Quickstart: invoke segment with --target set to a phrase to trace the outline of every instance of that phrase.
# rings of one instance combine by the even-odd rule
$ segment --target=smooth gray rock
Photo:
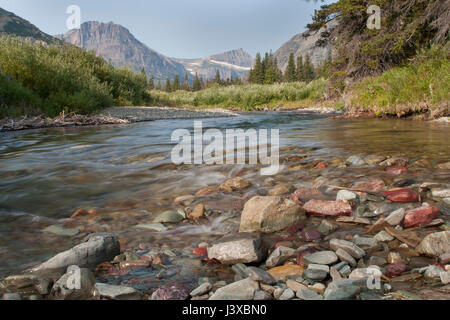
[[[333,239],[330,242],[330,248],[335,251],[340,248],[346,251],[354,258],[358,260],[360,259],[366,254],[365,251],[360,248],[353,243],[345,240]]]
[[[218,259],[222,264],[254,263],[259,262],[263,259],[265,255],[263,251],[261,236],[258,234],[241,233],[236,235],[229,235],[224,237],[208,248],[208,255],[209,259]]]
[[[337,282],[333,282],[329,284],[324,294],[324,300],[350,300],[355,298],[357,294],[361,291],[360,285],[353,281],[343,280]]]
[[[301,289],[297,291],[297,297],[302,300],[323,300],[323,297],[316,292],[312,290],[305,288],[301,288]]]
[[[406,213],[406,210],[403,208],[401,208],[393,212],[386,218],[386,222],[390,224],[391,226],[395,226],[400,225],[404,218]]]
[[[207,282],[204,283],[195,289],[190,293],[191,297],[195,297],[204,295],[208,293],[212,288],[212,287],[211,283]]]
[[[357,263],[353,257],[346,251],[340,248],[339,247],[336,251],[336,255],[338,256],[340,260],[349,264],[353,267],[356,267]]]
[[[310,263],[314,264],[331,265],[337,262],[338,260],[338,256],[332,251],[319,251],[321,252],[317,252],[307,255],[306,254],[303,258],[305,262],[305,263],[309,264]]]
[[[120,245],[116,236],[111,233],[95,233],[97,234],[92,234],[86,237],[84,242],[66,251],[60,253],[37,267],[33,269],[34,272],[47,269],[51,269],[66,268],[72,265],[78,266],[81,268],[86,268],[95,269],[100,264],[107,261],[112,261],[114,257],[120,254]]]
[[[266,261],[266,266],[270,268],[272,268],[281,265],[288,260],[296,256],[296,250],[291,248],[281,246],[277,248],[276,248],[268,258]]]
[[[289,288],[288,288],[286,289],[285,289],[281,296],[277,299],[280,300],[290,300],[294,298],[295,296],[295,294],[293,290]]]
[[[328,273],[322,270],[314,269],[307,269],[309,270],[305,270],[302,276],[304,278],[308,280],[319,281],[321,281],[327,278],[328,274]]]
[[[95,283],[95,287],[97,294],[101,297],[113,300],[139,300],[143,298],[143,294],[133,288],[124,286],[119,286],[100,283]]]
[[[228,285],[218,289],[208,300],[253,300],[256,291],[259,290],[259,286],[257,282],[252,280],[248,278]]]
[[[170,210],[162,213],[155,218],[154,223],[178,223],[184,220],[185,218],[180,214],[179,213],[172,210]]]
[[[255,267],[247,267],[245,271],[250,278],[255,281],[261,282],[265,284],[272,285],[276,283],[276,280],[266,271],[262,269]]]

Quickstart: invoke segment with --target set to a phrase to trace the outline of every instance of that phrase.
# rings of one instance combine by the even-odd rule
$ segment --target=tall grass
[[[323,79],[319,79],[307,84],[303,82],[284,83],[269,85],[259,85],[255,84],[237,85],[225,87],[219,86],[214,86],[204,90],[194,92],[186,91],[178,91],[169,93],[161,91],[156,91],[152,92],[152,96],[156,102],[162,105],[174,105],[182,107],[208,107],[237,108],[245,110],[249,110],[266,106],[271,106],[277,103],[308,100],[316,100],[322,98],[327,85],[327,81]]]
[[[433,109],[450,100],[450,54],[449,45],[444,47],[438,46],[421,50],[414,59],[404,66],[396,67],[383,73],[382,75],[365,79],[351,87],[351,93],[347,103],[348,107],[374,111],[378,113],[395,114],[401,109],[410,108],[410,111],[419,111],[421,105],[426,104],[429,108]]]
[[[111,105],[142,105],[150,102],[150,96],[146,90],[147,86],[145,77],[126,68],[117,68],[112,66],[92,52],[88,52],[70,45],[53,45],[49,46],[25,41],[12,37],[2,36],[0,42],[0,114],[6,115],[13,110],[33,110],[55,116],[63,111],[87,114]]]

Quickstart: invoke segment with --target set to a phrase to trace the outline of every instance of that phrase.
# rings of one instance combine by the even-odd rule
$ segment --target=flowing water
[[[249,196],[264,188],[265,177],[261,176],[257,166],[243,165],[208,166],[204,165],[172,165],[170,159],[170,153],[175,144],[171,140],[172,131],[182,128],[193,131],[193,120],[175,120],[140,123],[131,125],[75,128],[55,128],[0,134],[0,277],[23,270],[78,243],[88,232],[113,231],[120,235],[123,248],[139,248],[143,251],[166,250],[169,257],[173,255],[172,268],[153,271],[137,271],[120,280],[109,280],[113,282],[125,282],[145,289],[152,288],[162,280],[175,276],[190,278],[194,273],[200,276],[211,276],[209,269],[204,267],[192,251],[200,242],[209,241],[229,232],[235,231],[238,226],[244,193],[236,195],[219,194],[202,198],[201,202],[211,211],[209,219],[197,224],[186,223],[172,228],[166,232],[155,232],[133,228],[138,224],[151,222],[154,216],[167,210],[180,208],[173,204],[174,198],[181,195],[194,194],[203,187],[219,185],[229,178],[239,175],[252,182],[253,186],[244,192]],[[269,112],[265,113],[247,113],[240,117],[203,119],[203,127],[224,130],[231,128],[280,129],[283,170],[272,178],[278,183],[284,183],[294,187],[310,187],[319,176],[326,178],[330,184],[348,186],[353,181],[367,177],[382,177],[388,186],[399,178],[387,175],[378,167],[340,168],[337,164],[352,155],[406,156],[413,162],[419,160],[402,179],[411,178],[417,182],[449,182],[449,172],[434,169],[437,164],[450,161],[450,127],[445,124],[400,120],[332,119],[328,116],[314,114]],[[81,232],[72,238],[49,234],[41,231],[52,224],[78,228]],[[95,218],[79,221],[68,219],[77,208],[96,209]],[[321,160],[330,164],[329,168],[319,171],[307,167]]]

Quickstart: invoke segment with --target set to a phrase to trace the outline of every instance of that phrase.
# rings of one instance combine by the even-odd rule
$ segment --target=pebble
[[[313,264],[309,264],[307,269],[310,270],[321,270],[326,272],[327,273],[331,272],[330,271],[330,267],[327,265]]]
[[[329,265],[336,263],[338,260],[338,256],[332,251],[321,251],[312,254],[306,255],[303,258],[306,263]]]
[[[337,201],[358,201],[359,197],[356,193],[346,190],[340,190],[337,195],[336,200]]]
[[[323,297],[316,292],[316,291],[308,289],[309,288],[301,288],[297,293],[296,295],[299,299],[304,300],[323,300]]]
[[[357,286],[352,284],[352,282],[346,282],[346,279],[341,281],[335,282],[330,283],[327,288],[324,295],[324,300],[346,300],[353,299],[360,292],[360,288]]]
[[[195,297],[204,295],[208,293],[212,288],[212,287],[211,283],[207,282],[204,283],[192,291],[190,294],[191,297]]]
[[[178,223],[184,220],[184,217],[177,212],[173,211],[174,210],[170,210],[162,213],[155,218],[154,223]]]
[[[391,225],[392,226],[396,226],[401,224],[405,216],[406,211],[405,210],[404,208],[401,208],[393,212],[385,219],[387,223]]]
[[[388,259],[387,259],[390,264],[394,264],[396,263],[403,262],[403,260],[400,254],[401,253],[395,252],[390,252],[388,255]]]
[[[387,260],[384,258],[376,256],[371,256],[368,261],[368,264],[371,265],[382,266],[387,264]]]
[[[320,283],[315,283],[317,284],[311,285],[307,288],[316,292],[321,295],[323,295],[326,289],[326,286],[324,284]]]
[[[301,283],[298,282],[290,279],[286,281],[286,283],[287,287],[293,290],[293,291],[298,292],[298,290],[302,289],[307,287]]]
[[[380,242],[389,242],[394,240],[395,238],[390,235],[390,234],[385,231],[380,231],[376,236],[375,234],[374,239]]]
[[[284,291],[280,297],[279,296],[278,300],[290,300],[294,298],[295,296],[295,294],[293,290],[289,288],[285,290]]]
[[[211,300],[253,300],[255,292],[259,290],[259,286],[257,282],[252,280],[250,278],[235,282],[220,288],[208,299]]]
[[[349,263],[351,267],[356,267],[357,263],[353,257],[346,251],[340,248],[337,251],[336,249],[336,254],[339,258],[341,261]]]
[[[265,291],[259,290],[255,292],[254,299],[252,300],[259,301],[265,301],[272,300],[273,298],[273,296],[269,293]]]
[[[326,271],[314,269],[308,269],[303,273],[303,277],[307,279],[307,280],[320,281],[321,281],[327,278],[328,274]]]
[[[330,242],[330,248],[335,251],[340,248],[348,252],[352,257],[356,259],[360,259],[366,254],[365,251],[360,248],[353,243],[345,240],[332,239]]]
[[[439,275],[445,271],[440,268],[440,267],[432,265],[427,268],[424,274],[425,278],[426,279],[432,281],[440,281],[442,277]]]
[[[225,236],[219,240],[207,249],[209,259],[216,259],[224,264],[250,263],[259,262],[263,259],[265,254],[262,247],[262,242],[261,235],[257,234],[251,234],[241,233],[239,234],[233,234]]]
[[[355,235],[353,238],[353,242],[356,246],[363,247],[367,249],[372,249],[377,247],[378,246],[378,242],[377,239],[368,237],[360,237],[359,235]]]
[[[380,277],[382,276],[382,272],[380,270],[378,266],[371,266],[373,267],[364,268],[360,268],[353,270],[349,276],[349,279],[356,279],[374,277]]]
[[[279,246],[279,247],[275,249],[266,261],[266,266],[270,268],[271,268],[275,267],[284,263],[288,260],[296,256],[296,250],[287,247]]]
[[[265,284],[272,285],[276,283],[276,280],[266,271],[262,269],[255,267],[248,267],[244,270],[250,278],[255,281],[261,282]]]

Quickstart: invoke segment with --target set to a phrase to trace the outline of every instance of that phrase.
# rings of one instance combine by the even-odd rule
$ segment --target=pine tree
[[[150,90],[154,90],[155,88],[155,82],[154,77],[155,76],[151,75],[149,80],[148,83],[148,89]]]
[[[221,85],[222,83],[221,76],[219,70],[216,70],[216,73],[215,80],[214,80],[216,84],[217,84]]]
[[[157,84],[155,89],[159,91],[163,90],[162,89],[162,86],[160,81],[158,81],[158,84]]]
[[[180,84],[179,75],[176,75],[172,84],[172,88],[171,86],[172,91],[176,91],[180,90]]]
[[[141,71],[141,74],[145,82],[146,84],[147,82],[147,76],[144,66]]]
[[[184,82],[183,89],[188,91],[190,90],[189,81],[188,73],[186,73],[185,76]]]
[[[165,88],[164,88],[166,92],[170,92],[172,91],[171,87],[171,83],[169,78],[167,78],[166,81]]]
[[[198,91],[201,90],[201,85],[197,72],[194,79],[192,90],[194,91]]]
[[[311,63],[310,56],[307,54],[305,58],[304,68],[305,72],[305,81],[310,82],[315,79],[315,69],[313,64]]]
[[[293,53],[291,53],[289,57],[289,60],[288,65],[285,72],[285,81],[289,82],[293,82],[298,80],[297,75],[296,67]]]
[[[263,67],[262,64],[261,57],[260,53],[257,53],[256,58],[255,64],[253,68],[251,69],[250,73],[249,82],[251,83],[262,84],[264,81]]]
[[[305,81],[305,73],[303,60],[303,56],[299,56],[297,59],[297,77],[298,81]]]

